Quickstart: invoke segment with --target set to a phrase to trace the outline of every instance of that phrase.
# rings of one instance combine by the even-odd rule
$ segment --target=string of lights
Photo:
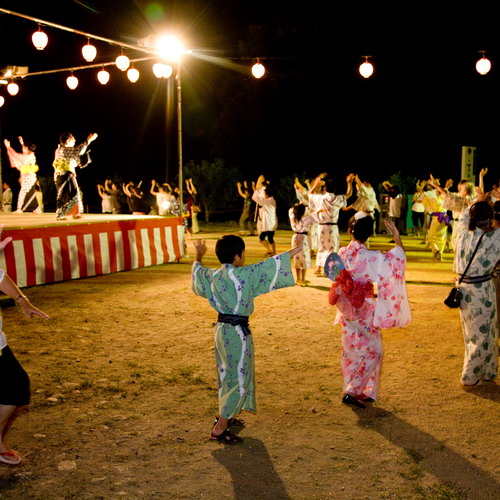
[[[152,66],[153,74],[158,78],[168,79],[173,73],[173,66],[165,62],[176,62],[182,53],[187,53],[191,51],[184,51],[179,41],[170,36],[162,37],[151,36],[139,41],[137,45],[130,44],[89,33],[9,10],[0,7],[0,13],[8,14],[28,20],[37,24],[38,28],[32,35],[32,42],[35,48],[41,51],[45,49],[49,41],[48,35],[42,30],[42,26],[70,32],[84,37],[87,42],[81,49],[83,59],[87,62],[93,62],[97,55],[97,48],[91,41],[96,41],[119,47],[120,53],[114,61],[96,64],[91,64],[34,72],[29,73],[26,67],[9,66],[3,70],[0,76],[0,84],[6,85],[8,93],[12,96],[18,95],[20,89],[18,81],[29,77],[63,72],[70,73],[66,80],[67,87],[72,90],[76,89],[79,83],[78,78],[73,74],[78,71],[99,68],[101,68],[96,77],[100,84],[105,85],[110,81],[110,74],[105,68],[111,66],[115,66],[123,72],[127,71],[127,77],[133,83],[137,82],[140,77],[140,71],[134,66],[135,62],[158,59]],[[258,59],[251,69],[254,78],[261,78],[265,74],[265,69]],[[138,51],[149,55],[146,57],[131,59],[124,53],[125,50]],[[0,107],[4,104],[5,98],[0,95]]]
[[[12,96],[18,95],[20,89],[17,81],[27,77],[62,72],[70,73],[66,80],[67,85],[72,91],[78,87],[78,78],[73,74],[77,71],[100,68],[97,77],[100,84],[105,85],[110,81],[110,73],[104,68],[115,65],[120,71],[127,72],[127,77],[133,83],[137,82],[140,77],[140,73],[133,63],[154,59],[159,59],[152,67],[152,71],[157,78],[169,78],[173,73],[173,67],[164,61],[177,61],[180,55],[172,55],[175,50],[179,54],[179,42],[171,37],[159,37],[151,36],[138,42],[138,44],[131,44],[107,38],[9,10],[0,7],[0,13],[8,14],[22,18],[37,24],[38,28],[32,35],[32,42],[37,50],[44,50],[48,43],[49,39],[48,35],[42,30],[42,26],[61,30],[73,33],[86,38],[86,43],[82,48],[82,56],[86,62],[93,62],[97,55],[97,47],[90,41],[97,41],[115,46],[120,49],[120,53],[113,62],[83,65],[66,68],[48,70],[29,73],[27,68],[11,66],[7,67],[0,76],[0,84],[7,85],[7,92]],[[375,71],[373,63],[373,56],[363,55],[363,61],[359,67],[359,74],[366,79],[372,77]],[[476,71],[481,75],[486,75],[491,69],[491,61],[485,57],[485,50],[480,50],[481,57],[476,63]],[[261,62],[265,57],[251,58],[255,62],[251,68],[251,74],[258,80],[266,74],[266,68]],[[137,51],[148,54],[147,57],[131,59],[123,52],[126,50]],[[4,97],[0,95],[0,107],[5,103]]]

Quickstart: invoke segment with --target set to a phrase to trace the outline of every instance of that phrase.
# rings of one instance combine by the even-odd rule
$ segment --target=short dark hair
[[[30,141],[24,140],[24,146],[30,150],[31,152],[35,152],[36,148],[36,145]]]
[[[371,236],[373,235],[374,225],[374,219],[369,215],[362,218],[356,219],[355,216],[351,217],[348,224],[348,229],[349,231],[357,241],[364,242]]]
[[[488,203],[484,201],[479,201],[471,205],[469,215],[470,215],[469,226],[469,230],[473,231],[474,229],[479,228],[484,230],[489,229],[494,214],[492,206]]]
[[[72,134],[68,132],[65,132],[61,134],[59,140],[61,145],[65,145],[68,140],[69,139],[74,136]]]
[[[221,264],[232,264],[236,256],[242,256],[242,254],[245,249],[245,244],[242,238],[238,236],[234,235],[223,235],[216,243],[215,252]]]
[[[324,188],[326,192],[335,194],[336,192],[336,186],[334,180],[330,178],[326,178],[324,181]]]

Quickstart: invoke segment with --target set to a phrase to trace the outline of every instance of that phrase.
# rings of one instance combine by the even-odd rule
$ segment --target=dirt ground
[[[410,327],[383,331],[384,357],[379,401],[362,411],[341,405],[342,385],[339,363],[341,340],[339,327],[333,325],[335,309],[326,302],[330,281],[310,274],[311,286],[287,288],[258,298],[251,324],[256,350],[257,415],[245,414],[244,444],[230,448],[207,440],[217,407],[216,377],[213,358],[213,310],[190,290],[191,257],[180,262],[109,275],[35,287],[25,290],[34,303],[51,315],[51,321],[25,320],[17,307],[4,307],[4,328],[10,345],[32,379],[32,405],[15,422],[7,442],[26,458],[19,467],[0,466],[0,499],[194,499],[500,499],[499,385],[490,383],[465,392],[458,383],[464,354],[458,311],[445,308],[443,301],[453,280],[451,252],[443,262],[436,262],[416,237],[404,237],[410,259],[406,275],[413,318]],[[216,266],[212,247],[221,232],[235,232],[235,226],[202,231],[210,249],[205,264]],[[247,237],[247,260],[254,262],[264,254],[255,237]],[[278,250],[288,250],[291,232],[278,231]],[[373,239],[371,248],[386,249],[392,246],[385,235]]]

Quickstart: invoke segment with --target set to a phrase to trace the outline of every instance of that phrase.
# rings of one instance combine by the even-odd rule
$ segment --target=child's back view
[[[254,374],[254,352],[252,336],[248,324],[248,318],[254,309],[254,297],[295,284],[291,266],[291,259],[301,248],[296,248],[258,263],[245,266],[245,243],[239,236],[225,235],[217,241],[215,250],[222,267],[218,269],[210,269],[202,266],[201,260],[207,249],[203,240],[193,240],[196,255],[192,270],[192,287],[195,294],[207,298],[210,304],[219,314],[215,329],[215,358],[218,375],[219,395],[219,413],[211,434],[211,439],[228,444],[240,443],[243,439],[230,432],[230,426],[242,422],[233,418],[243,410],[256,412]]]

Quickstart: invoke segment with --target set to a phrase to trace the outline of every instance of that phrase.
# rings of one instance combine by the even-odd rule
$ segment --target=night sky
[[[461,146],[477,146],[477,167],[491,169],[487,181],[494,182],[499,171],[498,124],[500,101],[497,32],[492,13],[477,1],[472,11],[454,7],[437,9],[432,3],[404,3],[399,11],[371,3],[358,2],[340,9],[334,2],[303,3],[297,7],[281,1],[206,0],[160,1],[97,0],[32,2],[0,1],[1,7],[111,39],[131,44],[151,34],[173,29],[193,51],[232,62],[236,70],[189,55],[182,64],[184,162],[222,158],[230,165],[239,166],[247,179],[262,173],[272,177],[296,174],[311,176],[325,170],[340,178],[353,171],[378,183],[396,171],[422,178],[432,172],[439,177],[460,178]],[[175,180],[177,169],[176,124],[166,104],[174,89],[172,81],[159,81],[152,75],[149,62],[136,64],[142,76],[134,85],[117,68],[110,68],[111,82],[104,87],[96,81],[97,70],[78,71],[79,87],[73,92],[66,87],[68,72],[27,78],[15,98],[0,90],[7,100],[0,112],[1,137],[14,141],[19,134],[36,143],[41,175],[52,175],[51,160],[61,132],[70,131],[81,141],[93,130],[100,136],[92,145],[93,164],[78,177],[91,188],[108,176],[131,180]],[[80,50],[86,38],[47,27],[43,28],[50,38],[46,50],[37,52],[30,41],[36,23],[0,13],[0,69],[8,65],[29,66],[29,72],[84,65]],[[120,49],[94,41],[99,53],[95,62],[113,61]],[[489,74],[481,77],[474,69],[483,49],[494,66]],[[375,76],[365,81],[357,69],[366,54],[375,66]],[[267,68],[265,77],[257,81],[248,72],[257,56]],[[3,154],[3,176],[12,173]],[[144,55],[125,51],[130,58]]]

